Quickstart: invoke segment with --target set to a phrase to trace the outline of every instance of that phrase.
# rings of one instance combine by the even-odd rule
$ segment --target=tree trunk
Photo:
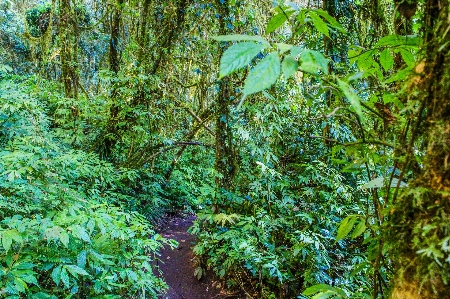
[[[215,156],[215,169],[217,173],[216,181],[217,187],[229,190],[232,186],[237,169],[233,146],[233,139],[230,121],[230,83],[226,77],[219,82],[219,90],[216,105],[217,109],[216,130],[215,134],[216,136],[215,147],[216,151]],[[218,0],[216,2],[218,12],[220,16],[219,21],[219,35],[224,35],[230,33],[226,26],[226,21],[230,13],[228,5],[228,1]],[[223,52],[223,45],[219,45],[218,57],[221,57]]]
[[[119,49],[120,27],[122,20],[122,11],[124,3],[124,0],[118,0],[113,15],[111,23],[110,43],[109,48],[109,55],[110,71],[113,72],[116,77],[120,70],[120,53]],[[117,83],[112,88],[111,97],[112,103],[106,130],[108,132],[104,135],[103,156],[106,158],[110,157],[113,149],[117,142],[118,134],[118,130],[117,126],[118,120],[118,115],[120,111],[120,105],[117,101],[118,96]]]
[[[411,137],[411,146],[422,135],[426,149],[426,155],[422,162],[423,167],[421,173],[410,184],[391,211],[389,233],[392,246],[394,248],[393,259],[396,273],[391,299],[425,298],[429,299],[448,298],[449,294],[448,284],[450,275],[449,248],[450,216],[450,32],[449,0],[426,0],[424,16],[424,34],[425,58],[415,69],[416,73],[411,82],[408,101],[416,100],[420,108]],[[413,147],[409,146],[410,155],[413,156]]]
[[[78,69],[77,71],[78,63],[76,58],[77,44],[76,16],[72,14],[71,0],[60,0],[59,4],[60,20],[59,28],[60,32],[60,39],[61,49],[60,53],[61,61],[61,73],[66,97],[73,98],[77,98],[78,94]]]

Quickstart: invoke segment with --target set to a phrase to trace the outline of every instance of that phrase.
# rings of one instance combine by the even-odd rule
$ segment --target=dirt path
[[[212,280],[211,274],[203,278],[199,281],[194,275],[195,263],[194,255],[191,249],[195,241],[195,237],[186,231],[192,224],[195,219],[194,215],[186,218],[174,218],[162,227],[162,235],[167,238],[171,238],[177,240],[179,244],[178,248],[174,249],[166,248],[161,251],[161,260],[165,263],[160,265],[160,269],[163,273],[163,276],[169,287],[168,293],[162,296],[163,299],[214,299],[239,298],[220,289],[219,285]]]

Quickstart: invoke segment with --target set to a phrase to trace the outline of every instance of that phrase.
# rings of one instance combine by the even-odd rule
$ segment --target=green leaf
[[[77,257],[77,265],[82,268],[84,268],[86,266],[87,256],[87,252],[88,251],[84,250],[80,252]]]
[[[269,21],[266,29],[266,33],[269,34],[273,32],[281,26],[287,21],[288,17],[292,15],[295,12],[291,10],[291,11],[280,12],[272,17]]]
[[[289,55],[284,58],[282,64],[282,73],[285,79],[287,79],[291,77],[294,73],[298,71],[299,64],[298,64],[297,60],[293,57]]]
[[[15,289],[20,293],[26,292],[25,291],[27,288],[28,290],[27,284],[21,278],[15,277],[14,276],[14,281]]]
[[[420,45],[421,43],[421,38],[415,35],[404,36],[398,35],[389,35],[382,38],[376,43],[375,47],[383,47],[387,46],[391,47],[406,46],[411,46],[416,47]]]
[[[135,272],[130,269],[126,269],[127,277],[133,282],[137,282],[139,280],[138,276]]]
[[[293,46],[291,50],[291,55],[296,58],[298,58],[303,50],[301,47]]]
[[[313,296],[311,299],[325,299],[332,298],[336,296],[336,292],[329,290],[330,291],[321,292]]]
[[[291,50],[294,46],[289,44],[281,43],[275,43],[275,44],[279,50],[280,54],[282,54],[286,52]]]
[[[56,285],[59,285],[61,278],[61,271],[62,267],[60,266],[58,266],[54,268],[51,274],[51,276]]]
[[[269,34],[273,32],[277,29],[287,20],[286,16],[282,13],[278,13],[271,18],[267,25],[266,29],[266,33]]]
[[[342,221],[338,229],[337,235],[336,237],[336,241],[338,241],[344,238],[349,234],[353,227],[353,226],[358,218],[357,217],[356,215],[349,215]]]
[[[316,9],[315,11],[314,9],[314,13],[321,16],[322,17],[334,28],[343,33],[346,33],[346,31],[342,26],[335,18],[331,16],[325,11],[320,9]]]
[[[268,41],[263,38],[259,36],[254,36],[238,34],[233,34],[235,35],[227,35],[213,36],[212,38],[217,41],[227,42],[228,41],[254,41],[262,43],[263,45],[267,47],[270,45]]]
[[[400,52],[401,55],[407,66],[411,67],[415,66],[415,59],[413,54],[409,51],[405,49],[401,49]]]
[[[394,60],[391,55],[390,51],[387,47],[385,50],[384,49],[380,55],[380,62],[384,70],[387,71],[394,65]]]
[[[66,268],[69,272],[73,276],[76,278],[78,277],[78,274],[84,276],[89,276],[89,273],[87,272],[83,269],[75,265],[65,265],[64,268]]]
[[[360,70],[364,71],[369,69],[372,68],[375,63],[374,58],[373,60],[374,51],[367,51],[358,56],[356,59],[357,64]]]
[[[359,223],[356,226],[354,230],[351,235],[351,238],[355,238],[361,235],[365,232],[367,227],[366,226],[364,219],[360,219]]]
[[[265,47],[260,44],[252,42],[241,42],[243,43],[238,43],[231,46],[225,51],[221,58],[220,65],[220,73],[219,78],[222,78],[234,72],[239,69],[247,66],[257,54],[261,52]]]
[[[0,72],[11,73],[13,72],[13,70],[10,66],[2,64],[0,64]]]
[[[268,55],[255,66],[253,70],[251,70],[247,78],[246,78],[243,92],[244,96],[259,92],[272,86],[277,80],[279,76],[281,71],[280,64],[280,59],[277,52],[273,52]]]
[[[377,177],[379,178],[375,178],[362,186],[368,189],[375,188],[383,188],[388,185],[389,179],[387,178],[381,177]],[[400,181],[396,178],[393,178],[391,182],[391,184],[390,188],[396,188],[399,182]],[[407,187],[408,186],[407,183],[406,183],[402,181],[399,186],[401,188]]]
[[[339,86],[355,111],[362,121],[362,116],[361,99],[358,95],[354,93],[349,84],[339,79],[337,79],[338,83]]]
[[[328,74],[328,64],[329,62],[327,58],[321,53],[317,51],[306,49],[304,49],[301,53],[300,57],[301,65],[300,63],[300,68],[304,71],[309,73],[318,74],[319,70],[326,74]]]
[[[80,239],[87,242],[91,242],[88,234],[84,227],[83,227],[79,225],[73,225],[75,226],[71,226],[72,231],[73,235],[79,239]]]
[[[340,289],[324,284],[316,284],[318,285],[314,285],[306,289],[302,294],[306,296],[309,296],[319,292],[326,293],[331,291],[332,292],[336,295],[340,296],[341,297],[346,297],[346,295],[344,291]]]
[[[61,232],[59,237],[62,244],[67,248],[68,248],[69,240],[69,234],[65,231],[63,231]]]
[[[406,79],[411,73],[411,68],[405,68],[407,69],[403,69],[393,74],[391,77],[384,81],[385,84],[388,84],[397,81],[401,81]]]
[[[68,274],[66,268],[62,268],[61,271],[60,276],[61,280],[66,287],[69,288],[70,286],[70,279]]]
[[[9,235],[9,231],[4,231],[2,235],[1,236],[2,245],[5,251],[8,252],[12,245],[13,238],[12,237],[10,233]]]
[[[58,226],[54,226],[54,227],[47,228],[45,232],[45,236],[48,240],[59,239],[62,231],[63,233],[64,229]]]
[[[317,15],[314,11],[310,11],[310,16],[313,22],[315,28],[321,33],[328,37],[330,37],[329,34],[329,30],[327,24],[323,21],[319,15]]]

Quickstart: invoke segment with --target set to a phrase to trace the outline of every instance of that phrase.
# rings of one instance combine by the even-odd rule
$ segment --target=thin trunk
[[[60,34],[61,52],[60,50],[62,80],[64,87],[66,97],[73,98],[77,98],[78,92],[77,90],[79,78],[78,77],[76,55],[77,48],[76,41],[77,28],[75,26],[76,18],[72,13],[71,0],[60,0],[59,4],[60,20]]]
[[[109,51],[109,56],[110,70],[116,77],[120,69],[120,50],[119,46],[120,34],[120,26],[122,22],[122,11],[124,3],[124,0],[118,0],[113,15],[111,22],[111,27]],[[110,156],[113,148],[117,142],[118,134],[118,130],[117,126],[118,120],[118,115],[120,111],[120,103],[118,103],[118,93],[117,86],[112,86],[111,99],[113,102],[110,109],[110,114],[106,130],[107,132],[104,136],[104,141],[103,148],[104,146],[103,154],[106,158]]]
[[[216,103],[217,107],[216,132],[215,131],[216,139],[215,143],[216,150],[215,159],[215,169],[217,173],[216,182],[217,186],[226,190],[228,190],[232,188],[234,178],[236,174],[237,170],[235,155],[233,147],[233,138],[230,119],[230,89],[232,88],[228,78],[224,78],[219,83],[219,90]],[[229,1],[217,0],[216,4],[218,8],[219,18],[219,35],[224,35],[230,33],[226,26],[226,21],[230,14],[228,3]],[[223,45],[219,45],[218,57],[221,57],[223,50]]]

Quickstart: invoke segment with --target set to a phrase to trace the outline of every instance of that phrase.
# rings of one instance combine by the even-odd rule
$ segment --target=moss
[[[42,36],[47,30],[50,24],[51,6],[50,4],[45,4],[36,6],[26,11],[26,20],[29,30],[30,36],[37,38]]]

